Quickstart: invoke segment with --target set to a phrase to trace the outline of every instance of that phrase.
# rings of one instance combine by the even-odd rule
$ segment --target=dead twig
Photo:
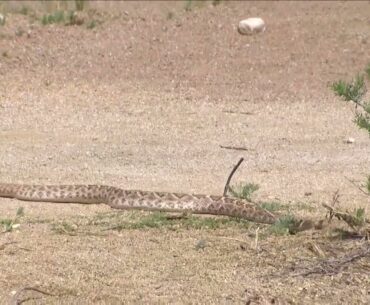
[[[355,111],[353,112],[358,113],[357,110],[358,105],[360,108],[361,108],[366,112],[367,109],[365,105],[358,101],[353,101],[352,99],[352,102],[354,102],[356,106],[355,107]]]
[[[343,177],[348,181],[354,186],[358,189],[364,194],[368,196],[370,195],[369,193],[364,190],[364,189],[359,186],[352,180],[345,176]]]
[[[220,148],[234,150],[244,151],[248,151],[249,149],[245,147],[241,147],[227,146],[220,145]]]
[[[349,255],[346,255],[337,259],[330,258],[322,261],[317,265],[309,268],[305,271],[291,275],[294,277],[301,276],[307,276],[313,274],[333,275],[337,274],[346,268],[348,264],[356,261],[362,258],[370,255],[370,246],[368,245],[367,247],[363,247],[360,249]]]
[[[370,239],[370,220],[365,217],[365,209],[358,209],[355,215],[351,215],[351,214],[347,212],[343,212],[336,210],[332,207],[325,204],[321,204],[328,210],[329,216],[329,222],[331,222],[332,218],[335,217],[339,220],[344,221],[347,225],[351,227],[355,234],[351,233],[352,237]]]
[[[234,167],[229,175],[226,183],[224,189],[223,196],[227,197],[227,193],[229,189],[229,185],[232,177],[237,169],[244,160],[244,158],[240,158],[240,159],[236,165]]]
[[[56,295],[48,292],[47,292],[35,287],[23,287],[16,292],[12,298],[11,303],[13,305],[19,305],[30,299],[34,299],[35,298],[19,299],[22,293],[26,291],[35,291],[44,295],[50,296],[54,296]]]
[[[325,252],[322,250],[320,246],[312,241],[307,243],[307,248],[316,255],[322,258],[325,258],[326,256]]]
[[[258,243],[259,239],[259,231],[260,227],[256,227],[258,228],[256,229],[255,234],[254,247],[256,251],[259,249]]]
[[[337,190],[334,194],[332,198],[332,205],[330,206],[334,207],[336,204],[337,203],[339,202],[339,197],[340,197],[339,193],[339,189],[337,189]]]
[[[0,245],[0,250],[4,250],[7,246],[12,244],[16,244],[19,243],[14,241],[12,242],[6,242]],[[18,249],[26,251],[32,251],[31,249],[23,247],[17,247]]]
[[[345,212],[342,212],[338,210],[336,210],[332,207],[324,203],[323,202],[322,206],[329,210],[329,222],[334,217],[347,223],[351,228],[357,232],[358,232],[360,228],[364,226],[364,224],[369,223],[370,223],[370,220],[366,219],[367,218],[360,219],[357,217]]]
[[[6,246],[13,244],[14,244],[18,243],[16,242],[12,241],[14,242],[6,242],[0,245],[0,250],[4,250]]]
[[[244,112],[240,111],[242,112],[231,110],[225,110],[222,112],[227,113],[238,114],[249,115],[253,115],[254,113],[247,111],[248,112]]]

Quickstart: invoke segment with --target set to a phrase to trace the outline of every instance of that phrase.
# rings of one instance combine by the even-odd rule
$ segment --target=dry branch
[[[248,151],[248,148],[244,147],[227,146],[220,145],[220,148],[234,150],[244,151]]]
[[[352,180],[347,177],[343,177],[359,190],[364,194],[368,196],[370,195],[369,193],[364,190],[364,189],[359,186]]]
[[[370,244],[367,244],[367,246],[363,247],[349,255],[346,255],[336,259],[331,258],[321,261],[317,265],[309,267],[306,271],[301,272],[293,274],[294,277],[301,276],[307,276],[312,274],[333,275],[337,274],[345,269],[349,264],[369,255],[370,257]]]
[[[238,114],[249,115],[253,115],[254,113],[247,111],[245,112],[241,111],[227,110],[222,111],[225,113]]]
[[[352,263],[361,259],[365,257],[370,257],[370,243],[366,242],[365,245],[356,250],[349,254],[336,258],[321,259],[317,261],[305,266],[304,262],[298,262],[293,265],[286,268],[282,272],[266,275],[270,278],[287,278],[288,276],[297,277],[301,276],[304,277],[311,275],[321,275],[332,276],[338,274],[344,270]]]
[[[0,250],[4,250],[6,247],[6,246],[17,243],[18,242],[13,242],[15,241],[11,242],[6,242],[0,245]]]
[[[16,292],[13,297],[10,304],[15,305],[19,305],[25,302],[26,301],[35,298],[20,299],[21,294],[26,291],[35,291],[44,295],[51,296],[55,296],[55,295],[35,287],[23,287]]]
[[[332,199],[332,203],[331,205],[333,208],[336,204],[337,203],[339,202],[339,196],[340,198],[339,192],[339,188],[334,194]]]
[[[229,189],[229,185],[232,177],[237,169],[243,161],[245,159],[243,158],[242,157],[234,167],[229,175],[226,183],[224,189],[223,196],[227,196],[227,193]]]
[[[348,213],[339,211],[328,205],[324,203],[322,204],[329,212],[329,220],[330,220],[334,217],[347,223],[351,228],[357,232],[362,228],[363,228],[365,224],[369,224],[370,222],[369,220],[365,218],[361,221],[359,218]]]
[[[335,217],[339,220],[343,221],[349,226],[360,236],[369,237],[370,232],[370,228],[367,228],[367,224],[370,224],[370,220],[365,218],[365,209],[357,209],[355,216],[347,212],[343,212],[339,210],[334,208],[335,204],[338,202],[339,196],[339,189],[334,193],[331,206],[324,203],[321,205],[328,210],[328,214],[329,222]]]

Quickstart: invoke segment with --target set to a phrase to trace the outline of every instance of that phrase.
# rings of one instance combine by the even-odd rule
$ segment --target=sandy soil
[[[234,177],[234,182],[252,182],[261,185],[255,200],[274,201],[290,205],[298,214],[318,218],[326,215],[320,203],[330,203],[334,192],[340,190],[339,208],[351,210],[358,207],[368,207],[370,200],[345,178],[362,183],[370,170],[370,144],[368,135],[353,124],[353,108],[333,95],[327,84],[340,78],[348,79],[363,69],[369,60],[370,23],[369,2],[224,2],[214,7],[209,3],[199,5],[189,12],[184,12],[184,2],[120,3],[102,6],[98,3],[95,15],[102,23],[90,30],[84,26],[42,25],[33,16],[9,13],[5,25],[0,28],[0,164],[2,181],[18,183],[81,183],[108,184],[134,189],[221,194],[228,173],[241,156],[245,161]],[[194,229],[186,226],[115,230],[108,226],[92,225],[96,218],[117,221],[106,206],[38,203],[1,199],[0,214],[2,219],[14,217],[18,207],[25,207],[18,229],[0,235],[0,302],[5,305],[21,287],[33,286],[56,295],[48,296],[33,291],[25,292],[29,304],[138,304],[269,304],[370,304],[370,262],[368,257],[352,263],[336,275],[291,276],[300,265],[317,263],[321,258],[311,250],[313,244],[322,248],[325,257],[339,257],[360,246],[364,242],[330,237],[322,232],[310,231],[291,236],[267,235],[259,240],[259,250],[255,249],[254,225]],[[265,33],[251,37],[239,35],[236,29],[239,20],[251,16],[261,16],[268,25]],[[245,147],[244,151],[224,149],[220,146]],[[127,211],[119,215],[128,220],[133,214]],[[350,136],[356,139],[352,145],[345,142]],[[66,229],[72,224],[73,234]]]

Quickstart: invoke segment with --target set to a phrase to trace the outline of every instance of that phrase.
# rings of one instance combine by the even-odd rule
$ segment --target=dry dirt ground
[[[91,15],[99,21],[92,30],[85,26],[41,25],[39,16],[29,9],[24,16],[14,10],[7,13],[5,26],[0,27],[0,165],[2,182],[50,184],[82,183],[107,184],[132,189],[221,194],[228,174],[240,157],[246,159],[233,179],[234,183],[251,182],[261,185],[254,200],[280,203],[298,215],[319,219],[326,215],[321,203],[330,203],[334,192],[339,189],[340,200],[336,207],[349,210],[369,206],[370,200],[345,178],[362,183],[370,170],[370,142],[367,134],[353,124],[353,108],[333,95],[327,84],[341,78],[348,79],[364,68],[369,60],[370,30],[370,3],[366,2],[223,2],[219,5],[197,3],[190,12],[184,10],[185,2],[94,3],[89,7],[97,10]],[[255,242],[257,224],[205,220],[195,217],[190,223],[179,220],[154,222],[148,212],[113,211],[102,205],[83,205],[24,202],[1,198],[0,217],[5,229],[6,219],[13,219],[19,207],[24,207],[24,215],[14,221],[21,225],[0,235],[0,304],[7,304],[22,287],[35,287],[54,295],[47,295],[34,291],[25,291],[18,297],[30,304],[270,304],[370,304],[370,262],[367,256],[329,274],[297,275],[318,265],[323,258],[339,258],[364,244],[361,240],[333,237],[331,232],[311,230],[292,235],[277,236],[269,233],[267,226],[260,226],[257,248]],[[261,16],[268,24],[265,33],[251,37],[239,35],[236,29],[239,20],[251,16]],[[220,146],[246,147],[244,151],[225,149]],[[356,139],[352,145],[345,142],[350,136]]]

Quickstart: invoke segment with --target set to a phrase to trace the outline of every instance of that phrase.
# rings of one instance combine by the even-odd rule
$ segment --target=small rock
[[[71,24],[69,25],[81,25],[85,23],[88,17],[86,12],[76,11],[72,13],[69,23]]]
[[[4,25],[5,23],[5,16],[2,14],[0,14],[0,25]]]
[[[348,144],[353,144],[355,141],[355,139],[351,137],[350,137],[344,142]]]
[[[18,27],[15,32],[15,35],[19,37],[23,35],[25,31],[21,28],[19,27]]]
[[[240,34],[245,35],[251,35],[257,33],[264,32],[266,27],[264,22],[263,19],[255,17],[256,18],[251,18],[245,19],[239,22],[238,31]]]
[[[199,250],[203,250],[207,245],[207,242],[205,240],[201,239],[202,240],[198,240],[197,244],[195,245],[195,249],[199,251]]]

